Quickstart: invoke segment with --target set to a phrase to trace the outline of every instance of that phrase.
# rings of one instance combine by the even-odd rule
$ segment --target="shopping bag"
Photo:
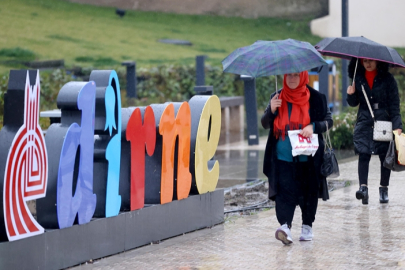
[[[405,166],[403,165],[398,164],[398,158],[397,158],[395,142],[393,139],[392,141],[390,141],[389,147],[385,158],[383,164],[383,166],[393,171],[400,172],[398,171],[403,171],[405,170]]]
[[[301,135],[300,134],[301,130],[294,130],[292,131],[288,131],[288,135],[291,143],[292,149],[292,153],[293,157],[299,155],[310,155],[314,156],[319,146],[318,138],[318,134],[312,134],[312,136],[307,138]]]
[[[405,134],[398,135],[398,133],[395,129],[395,131],[393,131],[395,139],[395,146],[398,156],[398,163],[402,165],[405,165]]]

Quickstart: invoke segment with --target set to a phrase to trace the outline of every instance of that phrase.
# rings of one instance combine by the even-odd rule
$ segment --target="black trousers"
[[[299,205],[302,213],[302,223],[312,227],[312,223],[314,222],[318,203],[318,186],[314,172],[312,162],[287,162],[279,160],[277,162],[277,193],[275,201],[276,203],[276,215],[280,225],[286,224],[291,228],[293,218],[296,206]]]
[[[360,185],[367,185],[368,183],[369,164],[371,157],[371,155],[367,154],[363,154],[359,153],[358,172]],[[389,184],[390,175],[391,171],[383,166],[383,164],[386,154],[381,154],[383,155],[379,155],[380,163],[380,185],[383,186],[388,186]]]

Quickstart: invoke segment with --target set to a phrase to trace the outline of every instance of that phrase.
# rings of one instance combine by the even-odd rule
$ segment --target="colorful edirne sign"
[[[57,104],[61,111],[61,122],[50,126],[44,139],[39,124],[39,71],[11,71],[5,101],[4,125],[0,133],[0,152],[8,152],[7,158],[0,157],[0,186],[3,196],[0,218],[0,240],[15,240],[42,233],[47,229],[67,228],[75,224],[85,224],[95,217],[101,218],[115,216],[121,211],[131,211],[142,208],[146,204],[163,204],[189,197],[189,193],[200,194],[215,190],[219,175],[219,163],[212,160],[219,140],[221,117],[220,103],[217,96],[194,96],[189,102],[156,104],[144,107],[121,108],[120,88],[117,73],[113,71],[92,71],[89,82],[70,82],[63,86],[58,95]],[[25,202],[36,198],[37,220],[33,218]],[[30,77],[36,77],[35,84]],[[24,78],[25,84],[20,83]]]

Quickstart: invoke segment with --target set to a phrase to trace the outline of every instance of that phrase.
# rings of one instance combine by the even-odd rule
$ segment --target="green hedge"
[[[138,81],[137,88],[137,95],[140,100],[151,101],[148,103],[163,103],[169,101],[182,101],[190,99],[194,95],[194,91],[196,72],[194,66],[180,65],[164,65],[149,69],[138,69],[137,74]],[[243,83],[239,80],[237,75],[231,74],[224,74],[220,68],[207,66],[205,72],[205,84],[213,86],[215,94],[219,96],[228,96],[243,95]],[[125,87],[125,78],[120,79],[123,83],[123,87]]]
[[[137,105],[141,106],[156,103],[162,103],[170,101],[176,102],[180,101],[189,100],[194,94],[196,71],[194,65],[163,65],[149,69],[141,68],[137,70],[137,93],[138,99],[128,100],[125,93],[126,83],[126,77],[125,70],[117,70],[119,78],[122,92],[122,102],[123,106],[132,105]],[[64,70],[57,69],[51,72],[42,71],[40,74],[41,84],[41,110],[56,109],[56,99],[60,89],[66,82],[80,80],[70,75]],[[219,96],[244,96],[243,84],[238,75],[223,73],[221,68],[218,67],[206,66],[205,73],[205,84],[213,86],[215,94]],[[270,77],[259,78],[256,82],[258,109],[264,109],[268,102],[270,94],[275,91],[275,76]],[[8,74],[0,77],[0,118],[2,123],[3,107],[3,96],[7,88],[8,78]],[[85,76],[91,72],[90,68],[83,71]],[[279,78],[279,85],[281,85],[281,79]]]
[[[151,69],[140,68],[137,72],[137,80],[138,78],[137,91],[138,99],[127,99],[125,91],[126,86],[125,69],[118,70],[118,74],[121,86],[122,94],[122,106],[143,106],[155,103],[162,103],[170,101],[176,102],[180,101],[189,100],[194,94],[194,90],[196,73],[194,65],[162,65]],[[66,71],[57,69],[51,72],[41,72],[40,76],[41,80],[41,110],[56,109],[56,99],[60,89],[66,83],[70,81],[77,81],[78,79],[66,73]],[[244,96],[243,84],[238,75],[223,73],[221,68],[207,65],[205,70],[206,84],[214,86],[214,93],[219,96]],[[353,147],[352,136],[355,123],[357,108],[350,108],[348,112],[334,117],[334,126],[331,131],[331,138],[334,149],[349,149]],[[268,105],[270,95],[276,90],[276,76],[269,76],[256,79],[256,91],[258,110],[261,111]],[[399,91],[401,99],[401,111],[402,119],[405,120],[405,70],[395,68],[393,73],[398,83]],[[0,77],[0,124],[2,124],[4,103],[4,94],[7,89],[8,75]],[[282,76],[277,76],[278,88],[282,88]],[[88,69],[85,75],[89,75],[91,70]]]
[[[357,116],[357,113],[353,112],[349,112],[347,113],[341,113],[343,114],[333,116],[334,125],[330,131],[330,136],[333,149],[353,149],[353,131]]]
[[[41,96],[40,105],[40,109],[41,111],[45,110],[56,109],[57,107],[56,101],[59,91],[62,87],[66,83],[74,80],[72,76],[67,74],[64,70],[57,69],[51,72],[40,72],[41,89],[40,98]],[[0,127],[3,123],[4,107],[4,94],[7,90],[8,80],[8,74],[0,77]],[[39,119],[42,126],[48,125],[46,119]]]

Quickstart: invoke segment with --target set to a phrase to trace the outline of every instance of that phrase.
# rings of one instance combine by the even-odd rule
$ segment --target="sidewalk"
[[[392,173],[389,194],[390,202],[384,205],[379,203],[379,157],[373,157],[370,164],[369,205],[363,205],[355,197],[355,192],[358,188],[357,175],[357,160],[340,165],[341,179],[353,181],[353,185],[330,192],[330,200],[324,202],[320,200],[316,220],[314,224],[314,240],[310,242],[299,242],[301,220],[299,208],[297,208],[292,230],[294,242],[291,246],[285,246],[274,238],[274,232],[278,226],[274,209],[249,216],[232,217],[223,224],[215,227],[194,232],[163,241],[159,244],[150,245],[96,261],[92,264],[78,266],[70,269],[208,269],[374,269],[392,269],[405,268],[405,173]]]

